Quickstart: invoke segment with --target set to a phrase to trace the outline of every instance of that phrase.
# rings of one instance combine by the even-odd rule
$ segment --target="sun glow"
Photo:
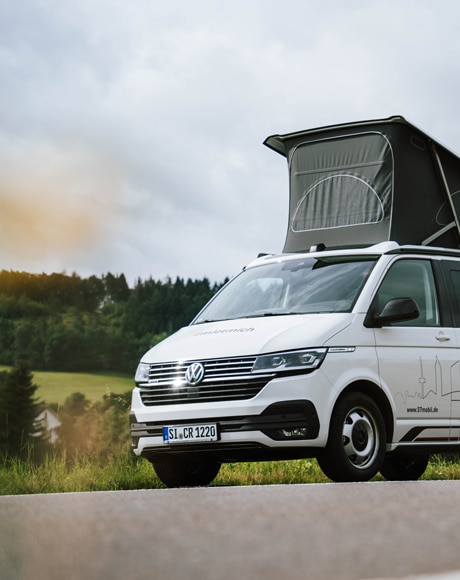
[[[97,245],[106,230],[107,212],[114,211],[110,201],[111,194],[118,193],[113,169],[104,162],[76,152],[61,152],[49,149],[39,152],[29,160],[12,160],[0,170],[0,252],[5,258],[38,260],[53,256],[63,257],[87,251]]]

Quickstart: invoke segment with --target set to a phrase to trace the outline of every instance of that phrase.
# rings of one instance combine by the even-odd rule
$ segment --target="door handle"
[[[451,340],[451,339],[449,335],[441,331],[441,332],[438,333],[435,338],[440,342],[446,342]]]

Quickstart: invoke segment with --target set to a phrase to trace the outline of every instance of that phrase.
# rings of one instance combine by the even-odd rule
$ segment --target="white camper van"
[[[460,160],[399,116],[384,120],[348,124],[269,138],[265,143],[287,157],[290,177],[290,216],[284,253],[259,257],[219,291],[190,324],[148,351],[142,358],[136,373],[130,414],[133,452],[151,461],[159,478],[169,487],[206,485],[214,479],[222,463],[315,457],[325,474],[334,481],[367,481],[380,472],[386,479],[418,479],[426,468],[430,454],[460,450],[460,242],[455,193],[460,190]]]

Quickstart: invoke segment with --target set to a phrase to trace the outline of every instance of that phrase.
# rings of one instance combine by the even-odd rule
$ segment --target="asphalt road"
[[[130,491],[0,497],[0,579],[5,580],[116,580],[120,579],[189,580],[234,580],[347,579],[395,578],[460,570],[460,481],[428,482],[383,482],[359,484],[321,484]],[[448,573],[447,578],[458,578],[457,574]]]

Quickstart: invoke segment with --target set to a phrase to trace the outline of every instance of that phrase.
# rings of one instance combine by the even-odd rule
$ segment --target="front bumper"
[[[258,415],[217,417],[208,422],[216,423],[220,440],[210,443],[191,443],[168,445],[163,442],[163,428],[166,422],[138,422],[134,414],[131,414],[131,428],[132,446],[135,453],[153,461],[160,461],[168,456],[187,454],[201,455],[206,454],[221,462],[306,457],[314,455],[311,441],[317,438],[320,426],[317,412],[312,402],[303,400],[293,400],[273,403]],[[174,421],[175,425],[185,424],[190,425],[203,423],[203,419],[194,420]],[[310,441],[310,446],[304,444]]]

